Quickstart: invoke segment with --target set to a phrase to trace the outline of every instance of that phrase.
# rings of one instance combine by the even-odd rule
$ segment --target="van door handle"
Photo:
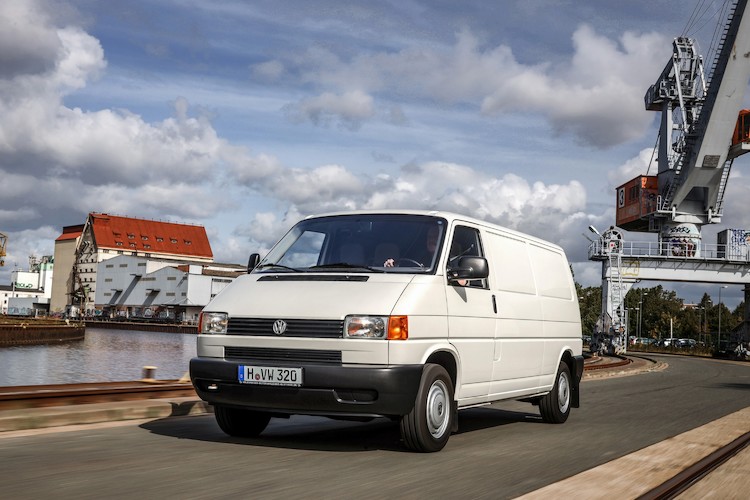
[[[493,293],[492,298],[492,300],[493,310],[496,315],[497,313],[497,306],[496,297]]]

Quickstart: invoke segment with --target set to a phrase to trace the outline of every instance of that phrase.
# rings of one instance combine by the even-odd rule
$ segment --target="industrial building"
[[[145,262],[160,260],[189,265],[204,265],[213,263],[213,255],[204,226],[142,219],[91,212],[84,224],[64,227],[61,235],[56,239],[54,256],[55,270],[53,277],[50,310],[52,314],[80,315],[89,316],[101,314],[102,308],[96,308],[99,280],[97,271],[109,269],[99,264],[119,256],[143,257]],[[104,293],[112,293],[110,289],[102,291],[101,297],[105,304],[113,300],[111,296],[105,298]],[[113,303],[125,300],[122,294]]]
[[[119,255],[98,264],[94,309],[94,314],[105,319],[120,319],[160,321],[196,322],[202,308],[237,276],[247,271],[244,266],[228,264],[197,264],[128,255]]]

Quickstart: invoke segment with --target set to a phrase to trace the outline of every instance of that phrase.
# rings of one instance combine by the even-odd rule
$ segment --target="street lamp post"
[[[711,346],[711,333],[708,326],[708,306],[713,304],[710,299],[707,299],[704,308],[703,320],[706,322],[706,329],[703,336],[704,341],[708,338],[708,345]]]
[[[640,306],[641,307],[637,308],[638,312],[638,337],[642,337],[642,321],[643,301],[643,297],[644,293],[642,288],[641,287],[640,302]],[[646,294],[648,293],[647,291]]]
[[[719,350],[721,350],[721,317],[722,307],[721,292],[723,288],[727,288],[729,286],[725,285],[721,285],[719,289],[719,300],[718,323],[717,345]]]

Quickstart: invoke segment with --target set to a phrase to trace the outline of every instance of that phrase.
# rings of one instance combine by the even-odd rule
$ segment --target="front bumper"
[[[200,398],[212,404],[284,414],[299,414],[341,416],[401,416],[412,410],[419,387],[423,365],[379,366],[350,366],[305,364],[294,366],[303,368],[303,385],[299,387],[271,386],[242,384],[238,381],[238,367],[253,362],[216,358],[197,357],[190,360],[190,376],[196,391]],[[272,364],[263,362],[266,367]]]

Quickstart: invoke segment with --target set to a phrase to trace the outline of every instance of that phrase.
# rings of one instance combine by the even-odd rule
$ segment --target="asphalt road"
[[[542,424],[534,406],[514,402],[460,412],[459,429],[442,452],[431,454],[407,453],[399,442],[398,425],[385,420],[357,423],[299,416],[288,420],[274,419],[259,439],[232,439],[222,433],[210,415],[88,427],[82,430],[36,433],[26,436],[0,436],[0,494],[5,498],[365,498],[513,498],[699,426],[750,405],[750,365],[672,356],[657,356],[670,364],[666,370],[627,377],[585,381],[582,387],[582,407],[574,410],[566,425]]]

